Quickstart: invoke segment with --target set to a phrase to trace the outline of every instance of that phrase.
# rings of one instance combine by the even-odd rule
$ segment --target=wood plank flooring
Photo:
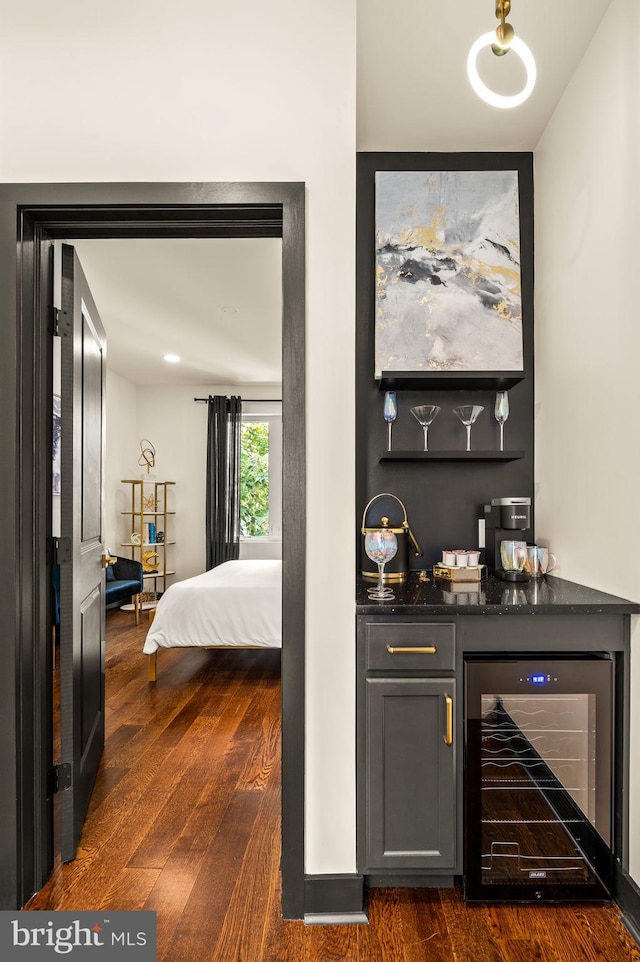
[[[622,925],[616,906],[549,906],[465,905],[459,888],[438,890],[378,889],[369,894],[369,925],[311,926],[280,919],[280,757],[279,652],[172,651],[160,653],[158,683],[148,683],[146,659],[140,654],[147,624],[133,628],[130,614],[118,612],[107,617],[107,743],[76,861],[57,866],[46,887],[29,902],[29,909],[151,909],[157,912],[159,962],[500,962],[640,962],[640,951]]]

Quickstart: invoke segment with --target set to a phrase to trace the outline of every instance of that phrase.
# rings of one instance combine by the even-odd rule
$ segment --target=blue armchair
[[[139,625],[140,601],[140,593],[143,589],[143,569],[141,563],[133,559],[116,556],[116,560],[106,568],[105,598],[105,611],[111,611],[120,607],[126,603],[134,603],[135,623]]]
[[[140,602],[139,596],[143,588],[143,568],[140,562],[127,558],[116,556],[114,563],[108,565],[106,569],[105,598],[105,611],[112,611],[124,604],[132,602],[134,606],[136,626],[139,624]],[[55,654],[55,640],[60,621],[60,570],[59,565],[52,565],[52,577],[54,616],[53,634]]]

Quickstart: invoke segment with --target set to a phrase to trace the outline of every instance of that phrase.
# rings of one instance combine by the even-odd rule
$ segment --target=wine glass
[[[498,422],[500,427],[500,451],[504,451],[504,425],[509,415],[509,400],[507,391],[498,391],[496,395],[494,412],[495,418]]]
[[[396,392],[385,392],[383,413],[385,421],[388,423],[388,450],[391,451],[392,447],[392,425],[397,416],[397,409]]]
[[[421,405],[410,409],[412,414],[423,428],[424,436],[424,451],[428,451],[428,428],[442,408],[436,405]]]
[[[395,533],[387,528],[371,529],[365,533],[364,546],[367,556],[378,565],[378,581],[376,587],[368,589],[369,598],[389,600],[395,598],[391,588],[384,586],[384,567],[387,561],[391,560],[397,553],[397,539]]]
[[[453,409],[454,412],[466,428],[467,434],[467,443],[466,450],[471,451],[471,426],[476,420],[479,415],[485,408],[479,405],[464,405]]]

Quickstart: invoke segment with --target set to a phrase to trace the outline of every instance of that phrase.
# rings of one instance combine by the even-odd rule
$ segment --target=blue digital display
[[[531,676],[531,682],[535,684],[544,684],[546,681],[546,676],[543,674],[536,674]]]

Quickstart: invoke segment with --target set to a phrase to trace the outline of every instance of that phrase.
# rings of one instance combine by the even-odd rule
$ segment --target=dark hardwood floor
[[[369,893],[370,925],[312,926],[280,920],[279,857],[280,761],[279,656],[277,652],[161,651],[157,684],[148,683],[146,661],[141,652],[146,626],[132,627],[132,615],[118,612],[107,618],[107,743],[76,861],[57,866],[46,887],[29,902],[29,909],[151,909],[157,912],[159,962],[459,962],[640,962],[640,951],[622,925],[616,906],[547,906],[465,905],[459,890],[379,889]]]

